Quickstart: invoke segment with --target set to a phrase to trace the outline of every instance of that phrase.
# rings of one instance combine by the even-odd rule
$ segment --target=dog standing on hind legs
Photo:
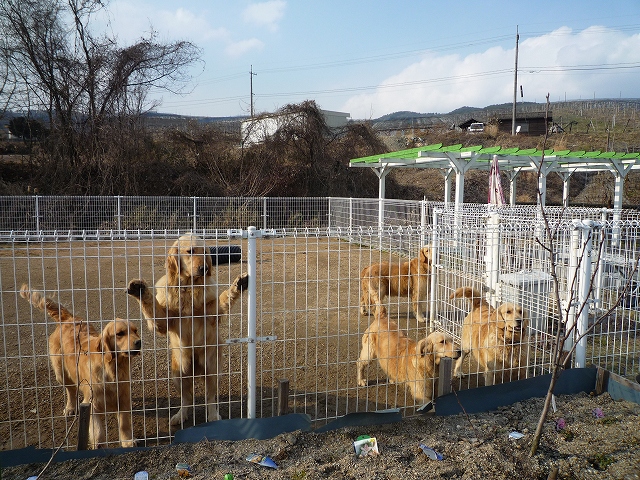
[[[248,275],[244,274],[237,277],[228,289],[218,296],[217,286],[209,282],[212,276],[212,263],[209,250],[201,238],[191,234],[182,236],[172,244],[166,259],[166,274],[155,283],[155,295],[143,279],[129,281],[127,293],[137,299],[150,330],[167,336],[171,355],[171,371],[174,384],[180,392],[181,402],[179,411],[169,419],[171,426],[181,426],[188,419],[194,398],[194,377],[205,376],[205,402],[207,406],[207,421],[220,420],[215,400],[217,392],[217,374],[221,359],[220,338],[218,328],[219,315],[228,314],[232,306],[248,286]]]
[[[133,436],[131,398],[130,357],[140,354],[141,342],[136,326],[125,320],[119,319],[108,322],[102,332],[96,331],[90,323],[76,316],[60,304],[38,292],[31,292],[27,284],[21,286],[20,295],[59,323],[49,337],[49,353],[51,365],[57,381],[66,388],[66,405],[64,411],[65,416],[75,415],[78,398],[78,389],[83,395],[83,402],[91,405],[89,433],[89,443],[92,448],[99,448],[105,446],[106,440],[106,413],[118,413],[119,439],[122,447],[132,447],[137,444]]]

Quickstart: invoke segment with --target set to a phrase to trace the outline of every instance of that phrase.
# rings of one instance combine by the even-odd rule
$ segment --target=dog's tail
[[[486,303],[481,293],[471,287],[459,287],[455,292],[450,295],[449,299],[460,298],[467,298],[470,302],[472,309],[478,308],[482,305],[485,305]]]
[[[388,314],[387,310],[385,306],[381,304],[377,304],[375,308],[375,317],[378,321],[382,320],[384,321],[388,321]]]
[[[42,293],[34,291],[30,291],[27,284],[23,284],[21,288],[20,293],[21,297],[25,298],[36,307],[45,312],[54,319],[60,322],[73,322],[75,319],[74,315],[63,306],[49,298],[42,295]]]

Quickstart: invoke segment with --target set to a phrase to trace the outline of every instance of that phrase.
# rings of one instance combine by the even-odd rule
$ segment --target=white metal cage
[[[229,314],[220,318],[222,360],[217,377],[217,402],[222,418],[276,415],[278,383],[283,379],[290,381],[289,411],[309,414],[314,421],[322,423],[351,412],[399,408],[408,416],[422,405],[413,399],[405,385],[390,383],[374,361],[367,370],[368,386],[357,386],[356,365],[363,335],[372,318],[360,313],[360,271],[371,263],[408,261],[427,243],[433,250],[432,289],[419,305],[434,327],[458,338],[468,305],[448,299],[456,288],[468,285],[483,290],[490,302],[498,304],[508,300],[521,304],[530,314],[526,376],[548,373],[560,309],[571,315],[564,300],[579,295],[582,266],[589,262],[593,286],[584,319],[588,324],[604,312],[607,318],[584,341],[580,362],[602,365],[617,373],[634,377],[640,369],[638,268],[640,227],[632,211],[616,217],[599,215],[594,225],[572,222],[589,216],[553,214],[553,250],[543,248],[544,226],[535,207],[490,211],[486,205],[467,206],[458,213],[434,203],[344,199],[243,199],[148,199],[116,197],[87,203],[87,230],[67,208],[80,212],[81,199],[47,198],[47,212],[46,229],[37,229],[33,224],[17,226],[35,200],[0,198],[10,210],[4,215],[0,248],[1,315],[0,344],[3,368],[0,377],[0,396],[5,407],[0,414],[1,450],[33,447],[75,446],[75,431],[66,437],[74,418],[63,416],[64,394],[50,367],[47,339],[56,323],[19,296],[23,282],[55,299],[100,330],[116,316],[136,323],[142,338],[142,354],[131,361],[131,395],[134,435],[146,445],[166,443],[173,437],[168,420],[179,404],[179,394],[171,380],[167,338],[148,329],[137,302],[125,293],[128,281],[140,277],[153,284],[164,274],[166,257],[175,239],[185,232],[196,232],[212,248],[242,251],[240,262],[216,262],[213,280],[223,291],[255,261],[256,290],[245,292]],[[390,316],[411,339],[425,338],[429,327],[415,319],[409,295],[384,300]],[[456,388],[468,388],[483,384],[478,366],[469,361]],[[196,380],[191,424],[206,421],[202,384]],[[250,349],[255,348],[255,398],[250,395]],[[112,418],[107,429],[108,446],[118,445],[118,433]],[[582,263],[584,238],[592,239],[591,261]],[[247,321],[253,307],[256,312],[255,334]],[[252,220],[257,228],[253,240],[245,229]],[[381,211],[389,226],[376,228]],[[581,311],[565,318],[580,322]],[[199,205],[208,205],[212,213],[207,216]],[[106,212],[96,228],[98,212]],[[213,229],[221,219],[232,219]]]

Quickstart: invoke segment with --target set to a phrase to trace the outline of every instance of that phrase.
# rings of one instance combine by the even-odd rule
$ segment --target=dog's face
[[[455,343],[450,335],[440,332],[433,332],[424,339],[420,340],[418,344],[417,352],[422,358],[426,358],[427,355],[433,355],[434,365],[439,365],[441,358],[448,357],[454,359],[460,358],[461,350],[459,345]]]
[[[166,264],[168,274],[173,278],[189,279],[194,280],[203,279],[208,276],[212,276],[212,262],[209,250],[206,246],[204,240],[194,235],[184,235],[175,242],[169,251]]]
[[[510,303],[504,303],[498,307],[497,312],[498,329],[503,329],[506,337],[512,337],[520,335],[525,325],[525,312],[521,306]]]
[[[426,247],[421,248],[420,252],[419,253],[420,262],[425,265],[431,268],[432,264],[432,253],[430,247],[424,246]]]
[[[141,347],[141,339],[138,333],[137,327],[126,320],[117,319],[108,323],[102,333],[102,342],[104,354],[132,356],[139,355]],[[106,361],[111,361],[108,357]]]

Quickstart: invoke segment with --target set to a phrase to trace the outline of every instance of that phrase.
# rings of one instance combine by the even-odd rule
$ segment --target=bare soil
[[[214,441],[158,447],[151,450],[132,452],[110,457],[52,463],[40,479],[132,479],[136,472],[146,470],[151,479],[178,479],[175,464],[185,462],[190,465],[193,479],[222,479],[228,472],[236,479],[312,479],[333,478],[356,479],[546,479],[553,468],[558,467],[560,479],[639,479],[640,468],[640,405],[614,400],[607,394],[597,396],[581,395],[557,397],[557,410],[546,423],[540,449],[534,457],[529,455],[531,441],[542,406],[541,397],[486,413],[445,417],[425,416],[406,419],[399,423],[373,427],[350,427],[321,434],[297,431],[266,440]],[[356,458],[352,443],[362,434],[376,437],[379,449],[379,456]],[[1,478],[22,480],[41,471],[42,466],[34,464],[5,469]],[[270,456],[278,466],[277,470],[250,463],[246,459],[252,452]],[[418,447],[422,442],[443,456],[441,461],[431,459]],[[512,431],[522,432],[524,437],[517,440],[508,438]],[[565,429],[558,431],[555,423],[562,417],[565,421]],[[604,416],[597,419],[593,412],[600,408]]]

